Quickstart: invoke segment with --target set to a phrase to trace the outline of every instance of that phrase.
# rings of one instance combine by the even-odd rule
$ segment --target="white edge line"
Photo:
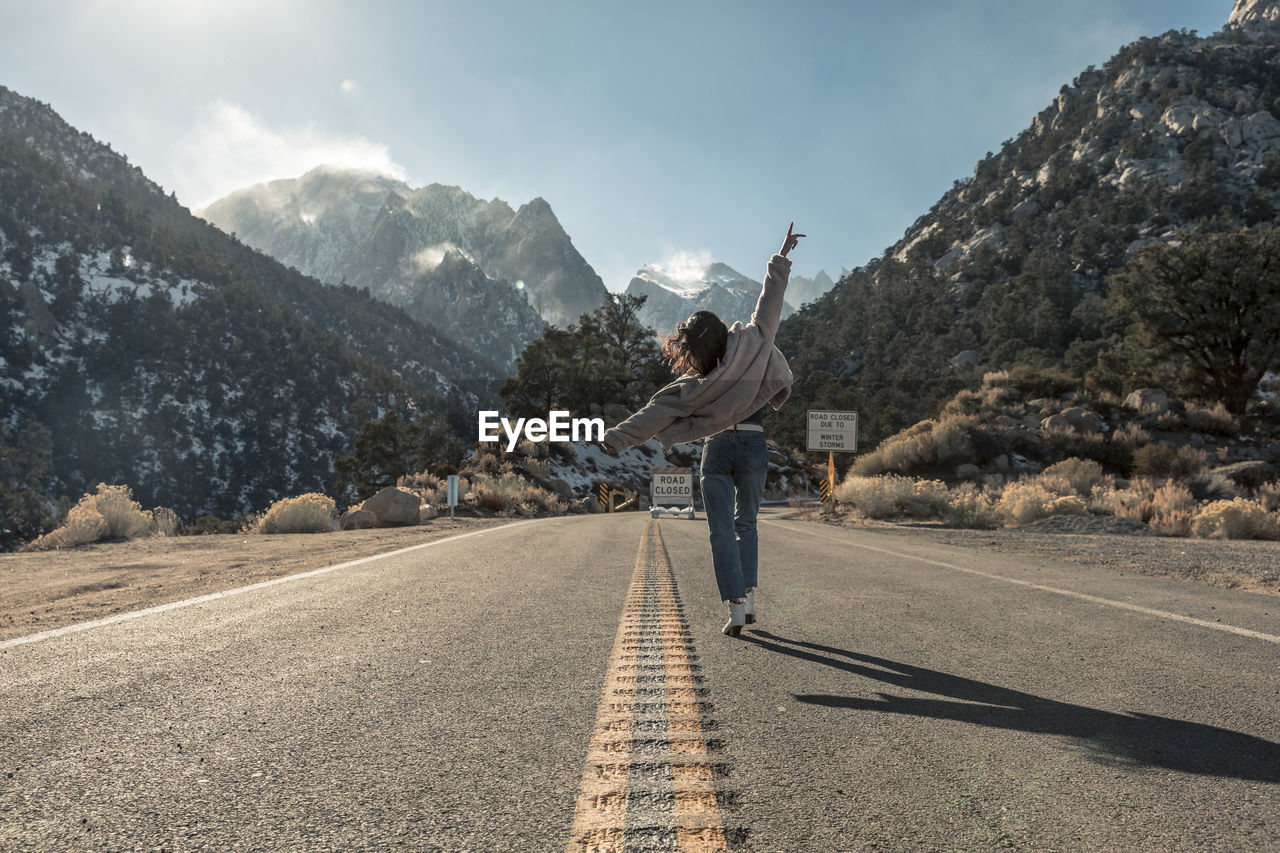
[[[92,629],[240,594],[276,585],[307,578],[422,549],[469,537],[528,524],[541,519],[530,519],[468,532],[320,568],[283,576],[243,586],[106,617],[0,641],[0,651],[13,647]]]
[[[1272,643],[1280,644],[1280,636],[1265,633],[1221,623],[1212,622],[1183,615],[1049,586],[981,571],[931,559],[845,540],[811,531],[809,535],[846,545],[912,560],[953,570],[1061,595],[1089,602],[1113,607],[1235,634]],[[794,530],[791,526],[773,520],[765,520],[766,523]]]

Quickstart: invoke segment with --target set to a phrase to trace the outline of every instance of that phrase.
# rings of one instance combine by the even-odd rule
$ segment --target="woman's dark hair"
[[[662,347],[662,357],[677,374],[693,373],[704,376],[716,367],[725,353],[728,330],[723,321],[714,313],[707,311],[698,311],[677,326],[676,330],[667,336]]]

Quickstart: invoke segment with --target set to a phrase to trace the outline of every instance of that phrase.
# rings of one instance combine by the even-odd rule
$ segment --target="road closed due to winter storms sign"
[[[852,411],[833,411],[812,410],[808,412],[807,431],[807,451],[843,452],[856,453],[858,414]]]

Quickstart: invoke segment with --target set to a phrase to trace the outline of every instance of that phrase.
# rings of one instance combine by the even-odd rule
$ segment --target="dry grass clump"
[[[182,523],[180,517],[171,509],[164,507],[155,507],[151,512],[152,522],[147,535],[171,537],[177,535]]]
[[[962,389],[947,403],[942,412],[942,418],[955,417],[976,416],[983,420],[989,420],[1000,415],[1023,415],[1027,408],[1019,401],[1017,389],[1008,382],[1008,372],[1001,371],[997,373],[989,373],[984,376],[982,387],[977,390]]]
[[[1191,520],[1191,531],[1197,537],[1219,539],[1280,539],[1280,517],[1275,513],[1268,513],[1259,502],[1242,498],[1236,498],[1229,501],[1214,501],[1201,508]]]
[[[506,516],[531,516],[561,515],[569,508],[557,495],[530,482],[520,475],[512,463],[489,453],[484,453],[468,459],[464,471],[459,474],[459,503],[470,505],[481,511]],[[396,485],[416,494],[422,502],[435,507],[444,507],[447,503],[447,479],[425,471],[400,478]],[[547,461],[526,457],[520,460],[521,467],[550,472],[551,468]]]
[[[60,527],[28,544],[27,550],[43,550],[73,547],[105,539],[129,539],[149,535],[160,531],[154,513],[143,510],[132,497],[132,490],[126,485],[108,485],[100,482],[94,492],[85,494],[69,512],[65,521]],[[176,517],[170,509],[158,508],[157,512],[168,513],[160,522],[165,531],[169,529],[169,515],[174,519],[173,530],[177,527]]]
[[[1182,419],[1185,426],[1199,432],[1230,436],[1238,433],[1239,427],[1237,420],[1229,411],[1223,403],[1219,401],[1212,406],[1207,406],[1188,403]]]
[[[1097,459],[1106,461],[1110,464],[1115,464],[1118,453],[1123,453],[1122,449],[1116,447],[1108,441],[1103,433],[1094,433],[1080,432],[1073,428],[1056,428],[1041,431],[1043,437],[1060,455],[1084,459]]]
[[[551,479],[553,475],[553,471],[551,463],[544,459],[539,459],[531,456],[522,459],[520,464],[529,475],[535,479],[542,480],[547,480]]]
[[[1150,444],[1139,448],[1133,453],[1133,467],[1135,475],[1160,479],[1183,479],[1199,473],[1207,466],[1207,451],[1188,445],[1184,445],[1176,449],[1160,444]]]
[[[48,550],[74,547],[106,538],[107,522],[91,503],[86,503],[88,495],[72,508],[61,526],[27,544],[24,550]]]
[[[1191,492],[1186,486],[1170,480],[1151,494],[1148,524],[1162,535],[1183,537],[1191,535],[1193,518],[1196,512],[1198,504]]]
[[[852,506],[858,514],[868,518],[881,519],[904,517],[923,519],[941,517],[949,506],[949,495],[945,484],[936,480],[921,480],[893,475],[874,477],[849,476],[836,489],[836,499]]]
[[[415,474],[405,475],[396,482],[397,487],[413,493],[419,497],[420,502],[435,507],[442,507],[447,505],[447,478],[441,477],[426,471]]]
[[[1126,451],[1131,454],[1140,447],[1150,445],[1152,438],[1150,433],[1134,420],[1125,423],[1113,432],[1111,436],[1111,441],[1113,445]]]
[[[993,529],[1002,526],[1003,520],[997,508],[995,499],[987,492],[971,484],[964,484],[950,491],[948,502],[943,518],[947,526],[971,529]]]
[[[1093,496],[1090,502],[1090,511],[1148,523],[1169,535],[1189,535],[1191,518],[1199,504],[1188,487],[1171,479],[1162,482],[1151,478],[1141,478],[1133,480],[1126,489],[1101,488]]]
[[[246,532],[266,534],[295,533],[320,533],[333,531],[335,527],[336,508],[333,500],[324,494],[308,493],[300,496],[278,500],[260,517],[250,522]]]
[[[1050,490],[1038,478],[1012,482],[1005,487],[996,505],[996,510],[1008,525],[1020,525],[1055,515],[1072,514],[1085,514],[1088,510],[1085,501],[1077,495],[1063,495]]]
[[[463,500],[489,512],[511,516],[561,515],[566,511],[565,503],[555,495],[535,485],[530,484],[512,471],[507,470],[495,476],[487,474],[478,474],[470,478]]]
[[[1263,508],[1269,512],[1280,512],[1280,481],[1266,483],[1258,487],[1255,491],[1254,498]]]
[[[1055,515],[1092,513],[1142,521],[1162,535],[1216,538],[1280,539],[1280,516],[1268,501],[1280,505],[1280,484],[1267,484],[1264,497],[1200,503],[1184,483],[1143,478],[1132,481],[1127,488],[1116,489],[1114,479],[1083,460],[1067,460],[1063,467],[989,489],[972,483],[949,489],[943,482],[890,475],[871,477],[850,476],[837,488],[836,499],[851,506],[861,516],[876,519],[942,519],[948,526],[977,529],[1018,526]]]
[[[1108,481],[1101,464],[1093,460],[1070,457],[1047,468],[1041,474],[1042,478],[1063,480],[1069,485],[1070,492],[1054,489],[1061,494],[1073,494],[1083,497],[1089,497],[1094,489]]]
[[[857,477],[868,477],[884,473],[904,473],[917,466],[946,467],[972,461],[975,454],[970,432],[978,426],[977,418],[966,415],[949,415],[939,420],[926,420],[884,440],[874,451],[859,458],[849,472]]]
[[[1107,515],[1139,521],[1146,523],[1151,519],[1153,498],[1158,486],[1157,481],[1147,478],[1141,478],[1131,481],[1128,487],[1123,489],[1100,489],[1093,494],[1089,502],[1089,509],[1096,514]]]
[[[131,489],[125,485],[110,486],[100,483],[92,498],[95,508],[102,516],[106,523],[106,538],[135,538],[146,535],[151,532],[153,521],[152,514],[142,510],[140,505],[133,500]]]

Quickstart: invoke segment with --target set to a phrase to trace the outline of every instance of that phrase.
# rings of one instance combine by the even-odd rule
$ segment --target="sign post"
[[[654,467],[651,483],[651,516],[657,518],[665,508],[672,513],[687,513],[687,518],[694,519],[693,483],[692,470],[687,467]]]
[[[828,451],[828,462],[827,479],[824,485],[823,498],[834,504],[835,481],[834,476],[834,453],[839,452],[857,452],[858,412],[845,411],[809,410],[807,414],[807,451]]]
[[[459,477],[455,473],[447,476],[447,501],[449,508],[451,521],[454,517],[454,509],[458,503],[458,491]]]

